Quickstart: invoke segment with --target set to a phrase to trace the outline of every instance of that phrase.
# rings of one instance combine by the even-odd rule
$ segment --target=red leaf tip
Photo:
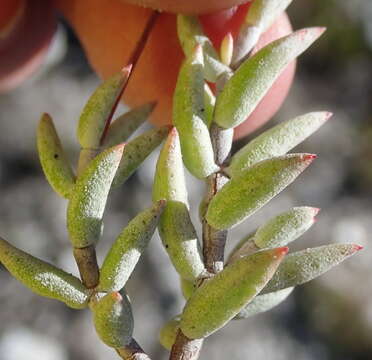
[[[304,160],[313,160],[317,158],[317,155],[315,154],[305,154],[303,157]]]
[[[356,252],[361,250],[365,248],[361,245],[357,244],[356,243],[353,247],[353,250]]]
[[[111,298],[112,296],[113,300],[118,301],[122,301],[122,297],[120,293],[118,292],[115,292],[111,293]]]
[[[121,71],[126,78],[131,72],[133,67],[133,64],[131,64],[124,66],[121,70]]]
[[[277,248],[275,254],[276,252],[276,255],[281,257],[286,255],[288,253],[289,249],[288,247],[280,247],[282,248]]]

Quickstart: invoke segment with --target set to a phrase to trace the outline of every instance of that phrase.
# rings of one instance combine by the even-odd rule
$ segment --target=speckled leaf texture
[[[309,28],[297,31],[266,46],[242,64],[231,78],[226,84],[216,101],[215,116],[214,121],[223,128],[229,128],[237,126],[247,119],[288,64],[304,51],[324,32],[324,28]]]
[[[182,49],[187,57],[191,55],[197,45],[201,45],[203,50],[204,60],[205,66],[203,70],[205,79],[211,82],[215,82],[220,75],[226,72],[231,72],[230,68],[225,65],[220,61],[219,56],[213,45],[207,36],[203,32],[201,24],[196,16],[178,15],[177,20],[177,27],[178,35]]]
[[[177,130],[174,128],[170,133],[166,142],[163,147],[158,160],[154,179],[153,194],[153,200],[156,201],[163,199],[167,200],[167,205],[161,217],[159,225],[159,233],[166,250],[175,268],[182,278],[193,280],[197,278],[204,270],[204,265],[202,259],[200,246],[195,229],[191,221],[188,209],[187,192],[185,181],[180,144]]]
[[[107,199],[111,185],[122,156],[124,145],[120,145],[106,150],[93,159],[81,176],[77,180],[74,192],[70,200],[67,211],[67,227],[70,237],[72,243],[75,248],[82,248],[96,243],[100,239],[102,228],[102,219]]]
[[[292,292],[294,288],[288,288],[280,290],[279,291],[257,296],[250,302],[236,315],[235,319],[245,319],[261,313],[266,312],[272,309],[280,304],[287,299],[287,298]]]
[[[64,302],[68,306],[75,309],[81,309],[87,307],[90,294],[89,290],[85,288],[79,279],[48,263],[36,258],[13,246],[3,239],[0,238],[0,261],[14,277],[34,292],[39,295]]]
[[[183,333],[188,337],[192,339],[203,338],[213,333],[222,327],[235,317],[248,302],[253,299],[271,278],[288,250],[287,248],[281,248],[277,249],[263,251],[241,259],[229,266],[199,287],[187,303],[181,316],[181,322],[180,327]]]
[[[255,0],[250,7],[244,22],[241,26],[239,34],[236,42],[234,54],[234,63],[239,63],[252,49],[257,43],[261,34],[267,30],[272,24],[286,9],[293,0]]]
[[[145,132],[132,140],[125,145],[122,158],[113,181],[113,187],[117,187],[120,186],[127,181],[152,152],[161,144],[166,137],[169,131],[169,126],[164,126],[164,127],[152,129]]]
[[[333,267],[337,265],[349,257],[353,255],[363,247],[353,244],[333,244],[309,249],[289,254],[286,258],[278,269],[278,270],[264,289],[262,293],[268,293],[286,288],[291,287],[305,283],[321,275]]]
[[[45,175],[49,183],[56,192],[61,196],[68,199],[75,184],[75,176],[69,161],[66,156],[51,117],[47,114],[43,114],[39,123],[37,131],[37,145],[40,161]]]
[[[328,112],[312,112],[295,118],[280,124],[266,131],[254,139],[242,148],[232,157],[230,165],[224,171],[231,176],[239,176],[240,173],[256,163],[273,157],[280,156],[285,154],[303,141],[317,130],[329,119],[332,114]]]
[[[138,214],[125,228],[114,243],[106,257],[100,271],[100,276],[99,289],[102,291],[118,291],[123,288],[133,271],[141,255],[146,248],[156,229],[160,216],[163,211],[166,204],[166,200],[160,200],[154,205]]]
[[[183,158],[185,165],[192,174],[198,178],[203,179],[215,172],[219,169],[214,160],[214,153],[208,127],[205,120],[204,90],[203,69],[203,59],[202,50],[199,45],[190,56],[186,59],[181,68],[177,82],[173,100],[173,122],[179,133]]]
[[[117,118],[109,127],[108,131],[102,145],[106,148],[121,144],[127,140],[148,118],[154,109],[157,104],[153,102],[137,107],[126,113]]]
[[[96,331],[102,341],[108,346],[114,348],[122,348],[129,344],[132,338],[134,323],[130,302],[125,294],[121,294],[117,292],[113,292],[106,295],[98,301],[99,302],[92,307],[93,315],[93,319]]]
[[[131,67],[126,67],[120,72],[103,82],[95,91],[86,104],[80,116],[77,135],[80,144],[83,148],[98,149],[100,145],[100,141],[108,119],[112,116],[120,98],[125,84],[131,72]]]
[[[272,218],[265,224],[259,227],[254,237],[255,244],[260,248],[271,248],[284,246],[295,240],[303,234],[314,224],[315,218],[319,211],[319,208],[305,207],[295,207],[288,211]]]
[[[207,222],[216,229],[228,229],[238,224],[259,209],[291,183],[311,164],[316,156],[309,154],[292,154],[263,161],[253,166],[244,172],[238,177],[234,178],[221,189],[210,202],[206,216]]]

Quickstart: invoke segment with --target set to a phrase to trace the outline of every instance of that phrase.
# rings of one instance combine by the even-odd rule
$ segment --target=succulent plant
[[[171,351],[170,359],[197,359],[204,339],[234,319],[244,319],[277,306],[289,296],[294,287],[315,278],[360,250],[360,246],[353,244],[333,244],[287,254],[289,245],[312,226],[319,209],[305,206],[292,208],[270,219],[238,243],[225,262],[225,244],[228,231],[253,214],[294,181],[317,157],[312,154],[287,153],[318,129],[330,116],[330,112],[315,112],[298,116],[263,133],[231,156],[234,129],[248,117],[286,66],[305,50],[324,32],[323,28],[303,29],[271,43],[252,56],[249,55],[259,36],[288,5],[291,1],[255,0],[235,44],[231,34],[227,34],[220,49],[215,49],[195,16],[178,15],[178,35],[185,54],[174,95],[173,114],[174,128],[152,129],[126,142],[137,128],[147,119],[156,104],[145,104],[121,116],[111,123],[116,107],[135,65],[135,61],[99,86],[84,107],[79,121],[77,134],[81,149],[76,175],[64,151],[51,117],[43,114],[37,132],[37,143],[41,164],[47,179],[54,190],[68,201],[67,228],[81,280],[14,247],[0,238],[0,261],[14,277],[38,294],[61,301],[75,309],[91,308],[97,333],[103,342],[116,350],[123,359],[151,359],[132,337],[134,322],[129,299],[125,291],[126,284],[157,227],[164,246],[175,269],[179,275],[186,304],[181,313],[166,323],[160,333],[160,342]],[[112,187],[122,185],[164,139],[164,144],[158,159],[153,185],[153,205],[133,218],[118,236],[100,267],[97,262],[95,249],[101,239],[105,206]],[[202,244],[191,220],[184,171],[184,166],[196,177],[207,184],[207,192],[201,202]],[[217,93],[213,94],[206,81],[217,83]]]

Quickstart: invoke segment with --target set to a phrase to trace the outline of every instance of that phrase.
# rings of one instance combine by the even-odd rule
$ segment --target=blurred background
[[[312,359],[323,360],[372,359],[372,290],[370,236],[372,230],[372,56],[372,2],[368,0],[341,1],[333,0],[298,0],[291,5],[289,13],[295,28],[317,25],[328,26],[328,32],[300,58],[296,80],[289,97],[279,113],[266,127],[309,111],[326,110],[334,112],[334,118],[296,150],[317,153],[320,157],[294,184],[253,217],[230,233],[228,244],[229,250],[241,238],[270,217],[293,206],[309,205],[322,208],[316,224],[292,248],[299,249],[335,242],[354,242],[365,246],[365,250],[317,280],[297,288],[287,301],[272,311],[246,320],[234,321],[207,340],[200,359],[217,359],[244,360],[250,358],[257,360]],[[40,71],[15,91],[0,96],[0,231],[2,236],[23,249],[77,274],[65,228],[66,203],[51,190],[43,176],[36,152],[35,133],[40,114],[47,111],[55,117],[59,133],[70,157],[76,161],[78,152],[75,127],[81,108],[99,81],[90,68],[72,31],[61,22],[46,62]],[[97,339],[89,311],[74,311],[57,302],[38,297],[12,278],[4,268],[0,266],[0,360],[80,360],[117,359],[116,354]],[[136,339],[154,359],[167,359],[166,353],[157,342],[159,330],[164,322],[180,312],[184,302],[180,294],[179,282],[156,234],[128,285],[134,311]],[[100,261],[123,226],[139,211],[151,204],[151,189],[157,153],[154,153],[124,187],[112,193],[106,212],[104,238],[98,248]],[[194,210],[193,219],[198,223],[196,210],[204,189],[202,184],[188,176],[191,206]],[[235,143],[236,150],[250,139]]]

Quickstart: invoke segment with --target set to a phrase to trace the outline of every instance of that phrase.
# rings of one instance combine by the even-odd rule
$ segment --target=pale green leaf
[[[131,70],[131,66],[127,66],[118,73],[103,82],[95,91],[89,99],[82,112],[80,117],[77,134],[80,145],[84,148],[88,148],[95,149],[99,148],[102,135],[109,120],[112,116],[119,101],[124,87],[129,77]]]
[[[285,37],[275,41],[265,47],[243,63],[227,83],[222,91],[216,100],[215,115],[214,121],[223,128],[227,128],[236,127],[247,119],[288,64],[304,51],[324,32],[324,28],[307,28],[293,33]]]
[[[106,150],[93,159],[88,166],[77,180],[75,188],[70,200],[67,211],[67,227],[73,247],[80,248],[94,244],[99,240],[102,229],[102,219],[107,199],[111,185],[122,156],[124,145],[120,145]]]
[[[75,183],[75,176],[70,164],[70,163],[65,154],[51,117],[47,114],[43,114],[37,130],[37,144],[40,161],[45,175],[53,189],[62,197],[68,198],[70,195]]]
[[[161,128],[155,128],[147,131],[132,140],[125,145],[122,158],[113,182],[113,187],[117,187],[126,182],[146,159],[162,142],[166,137],[169,131],[169,126],[165,126]]]
[[[354,254],[362,248],[361,246],[353,244],[332,244],[328,245],[304,250],[289,254],[278,269],[273,277],[264,289],[262,293],[268,293],[291,287],[305,283],[321,275]]]
[[[160,331],[159,338],[160,344],[167,350],[171,350],[172,347],[175,342],[179,328],[180,322],[180,315],[178,315],[164,324]]]
[[[93,319],[96,331],[100,338],[107,346],[118,349],[124,347],[130,343],[134,327],[134,322],[130,303],[126,295],[115,292],[107,294],[92,306],[93,315]]]
[[[332,114],[328,112],[313,112],[292,119],[282,123],[266,131],[239,150],[232,158],[229,167],[225,168],[225,172],[231,176],[237,176],[243,171],[258,162],[272,157],[284,155],[285,154],[303,141],[321,127]]]
[[[202,284],[188,301],[181,316],[180,328],[185,335],[192,339],[204,338],[215,332],[226,324],[239,313],[244,306],[257,295],[273,275],[288,250],[287,248],[278,248],[280,249],[262,251],[247,257],[242,258]]]
[[[294,288],[288,288],[284,289],[274,292],[262,295],[257,296],[236,315],[235,319],[245,319],[258,314],[271,310],[280,304],[287,299],[287,298],[292,292]]]
[[[122,143],[126,141],[148,118],[156,106],[156,102],[152,102],[135,108],[117,118],[110,126],[103,142],[103,145],[105,148],[114,146]]]
[[[215,172],[219,169],[214,160],[214,154],[208,127],[205,120],[204,90],[202,49],[199,45],[192,54],[186,59],[181,68],[178,78],[173,100],[173,122],[179,133],[183,158],[185,164],[189,171],[198,178],[205,178]]]
[[[204,60],[205,66],[203,70],[205,79],[211,82],[215,82],[219,76],[225,72],[231,72],[230,68],[222,63],[219,58],[219,56],[212,43],[204,33],[201,24],[196,16],[178,15],[177,18],[177,30],[181,46],[186,56],[190,56],[197,45],[201,45],[203,49]]]
[[[34,257],[13,246],[3,239],[0,238],[0,261],[14,277],[38,295],[58,300],[63,302],[71,308],[80,309],[87,307],[90,294],[90,290],[86,289],[79,279],[72,275],[48,263]]]
[[[263,206],[297,178],[311,163],[314,159],[316,155],[306,154],[292,154],[263,161],[246,170],[238,177],[232,179],[218,192],[210,202],[206,216],[207,222],[213,227],[217,229],[227,229],[236,225],[251,215]]]
[[[143,211],[134,218],[130,222],[124,229],[114,243],[107,255],[100,271],[100,276],[99,287],[100,291],[119,291],[124,287],[138,262],[141,255],[145,250],[155,231],[161,214],[167,201],[161,200],[151,207]]]

